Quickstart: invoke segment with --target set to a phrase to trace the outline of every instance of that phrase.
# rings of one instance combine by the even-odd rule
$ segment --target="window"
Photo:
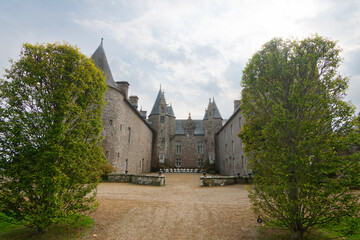
[[[112,120],[109,120],[109,126],[112,126],[113,122]]]
[[[161,113],[164,113],[165,111],[165,109],[162,105],[161,109]]]
[[[109,151],[106,151],[105,154],[105,156],[108,160],[109,156]]]
[[[181,167],[181,159],[178,159],[177,157],[175,165],[177,167]]]
[[[159,163],[164,163],[165,161],[164,162],[165,158],[165,155],[163,154],[159,154]]]
[[[120,153],[118,151],[117,156],[118,159],[120,157]]]
[[[181,154],[182,150],[182,142],[178,141],[176,143],[176,154]]]
[[[203,159],[198,159],[198,168],[202,168],[204,164],[204,163]]]
[[[120,131],[122,131],[122,123],[120,126]]]
[[[215,158],[215,156],[209,156],[209,162],[210,164],[214,164]]]
[[[197,153],[199,154],[203,154],[204,150],[203,152],[204,148],[203,150],[204,144],[204,142],[200,141],[197,143]]]
[[[124,170],[126,174],[128,170],[128,159],[125,159],[125,165],[124,169],[126,170]]]
[[[242,126],[241,123],[242,125],[241,120],[241,116],[239,119],[239,126],[240,130]]]
[[[225,152],[227,152],[227,144],[225,144]]]
[[[128,143],[130,143],[131,135],[131,129],[129,126],[128,131]]]
[[[160,122],[163,123],[164,123],[165,119],[165,116],[160,116]]]
[[[212,140],[211,144],[211,147],[214,147],[214,142]]]
[[[232,154],[234,151],[234,141],[232,141]]]
[[[161,145],[164,146],[165,144],[165,138],[161,138]]]
[[[233,135],[233,125],[231,123],[231,135]]]

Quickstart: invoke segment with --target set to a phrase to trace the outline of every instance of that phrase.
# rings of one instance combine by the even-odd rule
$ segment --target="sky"
[[[242,89],[240,85],[243,70],[249,60],[267,42],[276,37],[287,39],[303,39],[316,33],[337,41],[342,50],[343,61],[339,73],[350,78],[346,99],[360,110],[360,0],[304,0],[300,1],[280,0],[132,0],[0,0],[0,78],[3,78],[4,70],[10,67],[9,59],[17,60],[23,43],[67,42],[80,48],[81,52],[90,57],[104,38],[104,48],[115,81],[126,81],[130,83],[129,95],[138,95],[140,107],[150,113],[160,87],[164,91],[167,103],[172,105],[177,119],[186,119],[190,112],[193,119],[202,119],[209,102],[209,98],[214,99],[224,120],[229,118],[233,112],[233,101],[240,98]]]

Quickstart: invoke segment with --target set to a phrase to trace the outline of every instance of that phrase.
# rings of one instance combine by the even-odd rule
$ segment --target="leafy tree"
[[[84,55],[76,48],[65,43],[61,44],[32,45],[24,43],[19,59],[15,61],[11,61],[12,65],[10,69],[6,70],[5,79],[0,82],[0,133],[0,164],[7,181],[0,185],[0,212],[26,225],[33,226],[40,232],[45,231],[50,224],[64,220],[70,215],[94,209],[96,206],[94,190],[98,183],[102,172],[101,168],[105,162],[101,145],[101,134],[102,128],[101,111],[103,104],[103,95],[106,89],[105,81],[102,71],[96,68],[89,58]]]
[[[254,186],[249,195],[256,213],[279,226],[287,227],[291,232],[292,239],[303,239],[304,235],[314,229],[334,222],[359,216],[358,195],[348,190],[359,178],[359,153],[342,154],[359,136],[354,130],[353,123],[354,107],[343,100],[349,79],[338,74],[338,69],[341,59],[339,55],[341,51],[334,41],[316,35],[303,40],[285,41],[281,39],[274,39],[267,43],[249,60],[243,73],[242,82],[242,108],[246,121],[240,136],[245,144],[245,150],[250,158],[250,166],[254,173]]]

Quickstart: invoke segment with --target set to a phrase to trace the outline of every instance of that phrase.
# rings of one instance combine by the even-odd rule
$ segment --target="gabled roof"
[[[219,111],[214,99],[213,99],[212,103],[211,103],[214,109],[214,114],[213,118],[216,119],[222,119],[222,117]],[[208,118],[208,111],[206,111],[204,116],[203,120],[207,120]]]
[[[95,65],[103,71],[106,76],[106,78],[105,83],[109,86],[116,88],[117,88],[117,86],[114,80],[108,63],[103,46],[103,40],[102,38],[100,46],[98,47],[91,57],[94,61]]]
[[[156,115],[160,113],[159,108],[159,103],[161,99],[162,95],[162,93],[161,88],[159,91],[156,99],[151,112],[149,115],[149,116],[152,115]]]

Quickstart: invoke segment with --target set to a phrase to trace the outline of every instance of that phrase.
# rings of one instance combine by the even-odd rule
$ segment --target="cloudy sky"
[[[62,41],[78,46],[85,55],[91,56],[100,43],[100,39],[104,37],[104,47],[115,81],[127,81],[131,84],[129,94],[139,96],[139,106],[150,112],[161,84],[167,102],[172,104],[177,119],[187,118],[190,111],[193,118],[202,118],[209,99],[214,97],[223,118],[228,118],[232,113],[234,100],[240,98],[242,71],[246,63],[263,44],[275,37],[290,38],[303,38],[316,33],[337,40],[343,51],[342,56],[344,60],[340,73],[351,78],[347,98],[360,110],[360,1],[356,0],[304,0],[300,1],[282,0],[166,0],[100,0],[0,0],[0,77],[4,75],[4,69],[9,67],[9,59],[17,59],[23,42],[40,43]]]

